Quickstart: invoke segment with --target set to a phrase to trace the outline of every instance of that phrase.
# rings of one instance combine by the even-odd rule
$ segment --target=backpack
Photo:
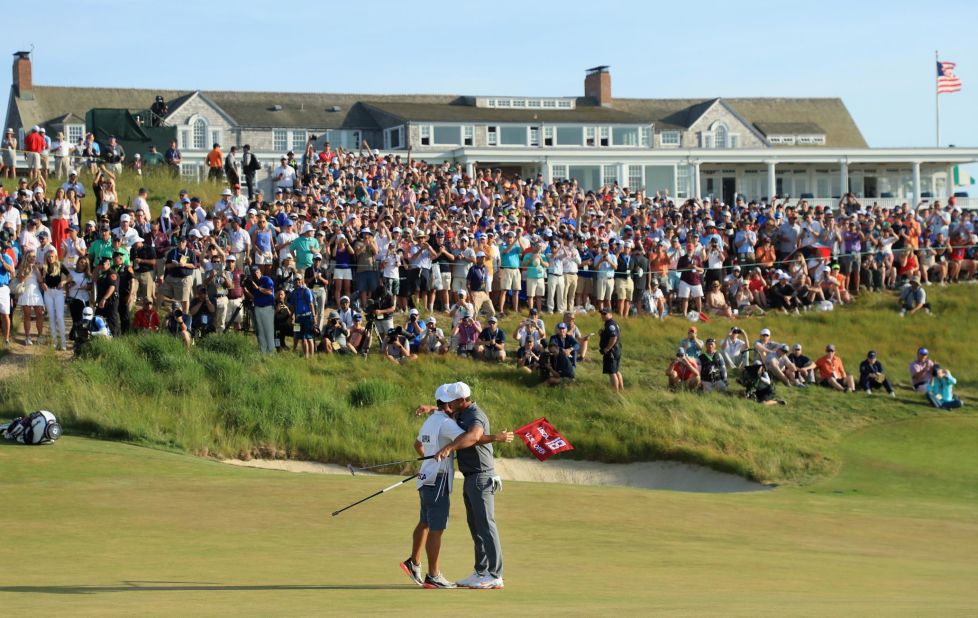
[[[50,444],[59,439],[62,432],[61,427],[53,413],[44,410],[34,412],[27,416],[15,419],[3,429],[2,436],[5,440],[18,442],[29,445]]]

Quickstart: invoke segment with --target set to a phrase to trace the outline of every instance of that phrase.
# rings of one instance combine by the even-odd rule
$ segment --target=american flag
[[[961,90],[961,80],[953,73],[956,63],[943,61],[937,61],[937,94],[957,92]]]

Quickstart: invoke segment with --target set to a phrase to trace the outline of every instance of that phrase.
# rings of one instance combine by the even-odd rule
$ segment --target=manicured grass
[[[429,402],[438,383],[465,379],[497,429],[516,427],[540,415],[549,418],[576,447],[569,457],[612,462],[674,459],[700,463],[763,481],[801,485],[835,472],[839,463],[838,442],[851,430],[898,419],[940,415],[908,388],[907,365],[919,345],[924,345],[959,378],[958,391],[966,401],[975,401],[978,351],[969,337],[972,304],[978,288],[966,285],[931,291],[937,317],[898,318],[890,295],[868,295],[856,305],[832,312],[737,321],[754,339],[762,325],[772,327],[775,341],[802,342],[811,356],[817,357],[826,343],[835,343],[849,370],[854,372],[868,349],[876,349],[900,397],[837,394],[820,388],[778,390],[788,401],[787,407],[763,407],[738,397],[668,392],[663,373],[689,323],[682,320],[629,319],[623,322],[625,397],[613,396],[597,362],[580,365],[578,384],[564,389],[533,388],[537,378],[519,372],[511,365],[489,365],[451,357],[427,359],[399,368],[373,354],[368,360],[318,357],[308,362],[289,353],[262,359],[255,354],[254,338],[234,335],[207,339],[188,353],[170,336],[127,338],[97,345],[91,358],[63,364],[52,356],[41,357],[24,373],[0,387],[0,415],[44,408],[56,411],[70,432],[131,441],[152,446],[220,456],[276,456],[342,463],[398,460],[409,454],[417,424],[411,412],[418,403]],[[700,337],[723,336],[732,322],[716,320],[701,325]],[[503,456],[528,456],[522,444],[500,447]],[[598,317],[581,317],[583,332],[598,330]],[[516,325],[513,317],[501,321],[508,333]]]
[[[579,615],[804,616],[943,616],[971,614],[978,601],[973,575],[978,544],[978,419],[958,415],[885,424],[851,434],[839,447],[847,463],[839,476],[816,485],[749,494],[688,494],[615,488],[508,483],[496,502],[506,561],[506,591],[423,591],[409,586],[396,564],[406,556],[417,509],[415,491],[405,486],[332,519],[328,513],[390,483],[384,478],[309,475],[236,468],[192,457],[123,444],[68,437],[51,447],[0,446],[0,467],[4,472],[4,507],[0,512],[5,538],[0,558],[0,603],[6,616],[341,615],[407,614]],[[471,544],[457,494],[443,552],[443,572],[460,579],[471,571]]]

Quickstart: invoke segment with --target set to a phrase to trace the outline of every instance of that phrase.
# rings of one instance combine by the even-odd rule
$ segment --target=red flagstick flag
[[[538,460],[543,461],[556,454],[565,451],[573,450],[573,446],[544,418],[539,418],[515,430],[516,435],[523,440],[531,452]]]

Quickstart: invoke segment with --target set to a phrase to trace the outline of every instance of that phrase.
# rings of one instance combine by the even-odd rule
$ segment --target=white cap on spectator
[[[228,196],[233,194],[229,188],[225,188],[222,192],[223,197],[224,196]]]
[[[310,223],[306,222],[302,225],[300,234],[303,234],[314,231],[314,228]]]
[[[409,312],[409,315],[419,315],[419,311],[415,308],[411,308]]]
[[[772,334],[771,333],[770,329],[766,328],[765,328],[760,331],[760,335],[766,335],[770,336]]]
[[[130,220],[130,215],[127,213],[125,213],[120,216],[120,222],[129,222]]]
[[[197,229],[195,228],[191,230],[190,229],[189,236],[194,237],[201,237],[201,232]]]

